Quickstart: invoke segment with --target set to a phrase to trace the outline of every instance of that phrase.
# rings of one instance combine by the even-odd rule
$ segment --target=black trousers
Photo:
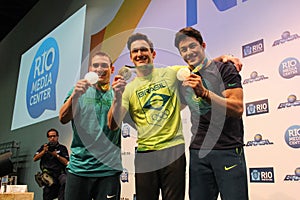
[[[202,150],[202,153],[207,153],[205,157],[200,156],[199,150],[193,149],[190,150],[189,190],[189,194],[190,200],[197,200],[202,199],[217,200],[219,193],[222,200],[248,200],[247,170],[244,152],[242,146],[237,148],[222,150]]]
[[[165,200],[184,200],[185,194],[185,183],[186,161],[184,145],[177,145],[177,146],[157,151],[137,152],[135,159],[135,168],[136,200],[158,200],[160,191],[161,190],[162,199]]]
[[[67,174],[67,180],[65,196],[66,200],[103,200],[107,199],[114,200],[120,200],[120,192],[121,188],[120,183],[120,177],[119,173],[115,175],[103,177],[84,177],[75,175],[69,172]]]
[[[52,200],[56,198],[58,198],[58,200],[64,200],[64,195],[66,180],[66,174],[62,174],[55,178],[54,176],[54,181],[55,181],[53,185],[49,187],[47,186],[46,185],[43,189],[43,200]]]

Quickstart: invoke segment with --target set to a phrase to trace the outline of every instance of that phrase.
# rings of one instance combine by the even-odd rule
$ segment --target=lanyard
[[[205,57],[201,64],[196,67],[192,70],[192,73],[196,73],[200,71],[201,69],[207,65],[208,61],[207,57]]]

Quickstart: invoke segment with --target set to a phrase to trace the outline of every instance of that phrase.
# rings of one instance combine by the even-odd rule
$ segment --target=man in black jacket
[[[64,200],[64,194],[66,179],[66,175],[65,168],[68,163],[69,159],[69,155],[66,146],[62,145],[58,141],[59,134],[57,130],[53,128],[47,131],[48,143],[44,144],[39,148],[34,156],[33,161],[41,160],[40,165],[42,173],[46,180],[43,189],[43,200],[52,200],[58,197],[59,200]]]

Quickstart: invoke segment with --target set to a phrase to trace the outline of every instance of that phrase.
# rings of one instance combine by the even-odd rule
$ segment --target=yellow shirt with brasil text
[[[180,83],[176,78],[176,74],[179,69],[187,66],[171,66],[173,67],[159,68],[154,68],[152,73],[145,77],[137,77],[126,86],[122,100],[122,106],[128,110],[134,122],[135,122],[138,134],[138,151],[159,150],[171,147],[180,144],[184,144],[184,140],[180,112],[180,108],[179,91],[178,87]]]

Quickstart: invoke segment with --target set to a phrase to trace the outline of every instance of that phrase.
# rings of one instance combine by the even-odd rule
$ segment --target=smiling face
[[[199,65],[204,60],[205,56],[205,49],[206,45],[203,41],[202,46],[195,38],[191,37],[186,37],[186,38],[180,41],[178,46],[180,53],[182,57],[188,65],[195,67]]]
[[[149,64],[153,64],[153,61],[156,55],[156,53],[153,49],[153,51],[151,51],[150,46],[145,40],[135,40],[135,41],[131,43],[130,50],[130,58],[136,67],[148,65]]]
[[[111,65],[110,59],[106,56],[102,55],[95,55],[92,59],[91,64],[89,68],[89,72],[94,72],[98,74],[99,80],[98,78],[98,83],[102,85],[107,84],[110,82],[110,77],[111,75],[114,71],[114,67],[112,66]]]

